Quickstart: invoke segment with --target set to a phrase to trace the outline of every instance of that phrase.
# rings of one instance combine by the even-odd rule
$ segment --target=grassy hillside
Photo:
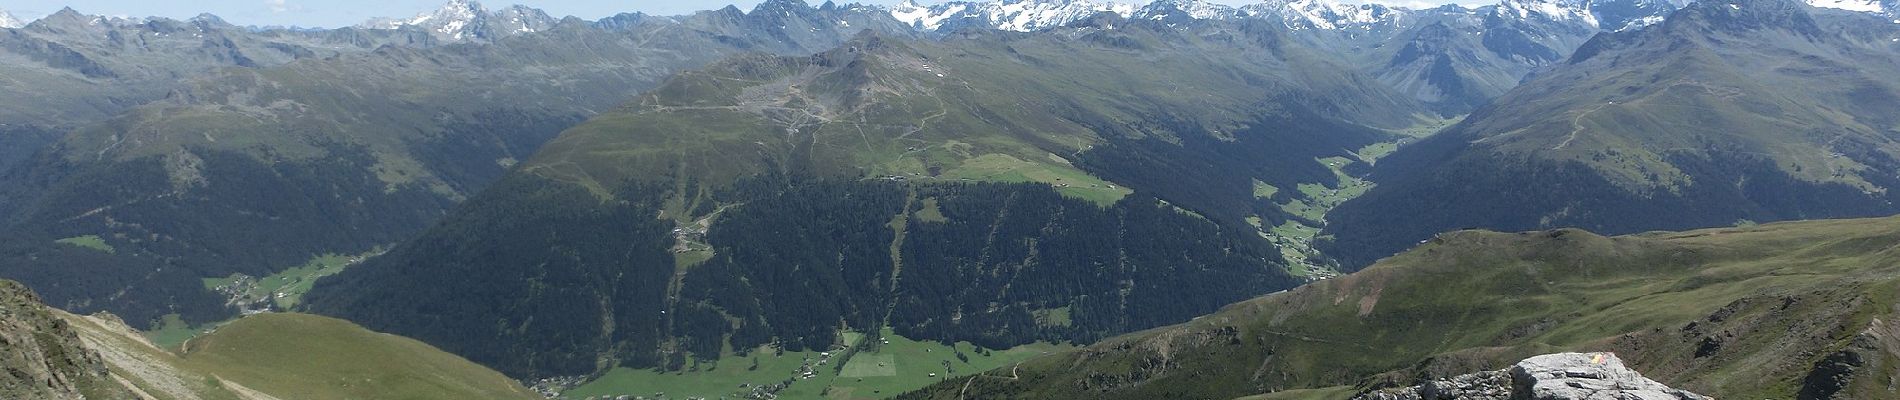
[[[1005,349],[984,349],[967,342],[951,344],[912,340],[887,329],[878,336],[849,333],[841,336],[840,344],[821,350],[782,352],[770,348],[756,349],[746,356],[732,355],[715,360],[697,361],[683,371],[616,368],[561,395],[570,398],[665,393],[672,397],[699,397],[744,396],[759,393],[775,393],[782,399],[882,399],[937,383],[1009,365],[1031,357],[1074,348],[1072,346],[1037,343]]]
[[[1890,77],[1900,73],[1900,26],[1871,15],[1812,8],[1802,3],[1783,0],[1756,0],[1725,3],[1703,2],[1677,12],[1660,25],[1597,36],[1566,61],[1517,88],[1443,133],[1382,159],[1370,178],[1384,184],[1334,212],[1327,232],[1338,239],[1322,248],[1352,266],[1366,265],[1440,231],[1469,228],[1516,230],[1574,227],[1615,234],[1731,225],[1741,220],[1760,221],[1888,215],[1899,210],[1900,164],[1900,88]]]
[[[1187,323],[1110,339],[1075,352],[1031,360],[1012,371],[994,371],[979,379],[950,382],[907,396],[913,398],[1231,398],[1281,391],[1263,398],[1347,398],[1354,392],[1338,386],[1377,386],[1500,368],[1525,356],[1563,350],[1615,351],[1648,377],[1720,398],[1887,398],[1895,395],[1885,379],[1900,371],[1895,332],[1886,322],[1894,317],[1900,272],[1900,217],[1777,223],[1749,227],[1605,237],[1578,230],[1507,233],[1464,231],[1445,234],[1357,273],[1240,303]]]
[[[271,313],[247,317],[222,326],[214,332],[187,342],[183,354],[186,366],[241,383],[262,393],[279,393],[283,397],[318,399],[389,398],[471,398],[498,399],[539,397],[503,375],[412,339],[369,331],[345,321],[310,315]]]
[[[350,399],[373,398],[408,399],[536,399],[540,396],[498,373],[411,339],[369,331],[345,321],[303,314],[259,314],[235,320],[187,343],[182,352],[160,349],[111,315],[81,316],[58,312],[80,335],[88,348],[101,353],[114,378],[132,387],[144,397],[160,399]]]

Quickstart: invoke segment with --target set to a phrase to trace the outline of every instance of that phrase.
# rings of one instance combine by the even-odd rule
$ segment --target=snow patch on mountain
[[[1616,30],[1619,32],[1634,29],[1638,29],[1663,22],[1666,18],[1666,16],[1660,15],[1650,15],[1632,21],[1628,24]]]
[[[1297,30],[1304,29],[1367,29],[1376,24],[1392,21],[1402,16],[1407,9],[1390,7],[1377,4],[1349,4],[1333,0],[1270,0],[1241,7],[1242,12],[1251,17],[1272,18],[1276,17],[1282,19],[1288,28]]]
[[[1344,30],[1366,31],[1381,26],[1393,26],[1415,14],[1450,10],[1489,11],[1500,17],[1574,23],[1598,27],[1601,18],[1593,9],[1603,4],[1616,3],[1616,7],[1657,8],[1643,11],[1659,17],[1680,6],[1679,0],[1501,0],[1496,5],[1474,8],[1447,6],[1431,9],[1417,9],[1370,3],[1353,4],[1343,0],[1266,0],[1236,8],[1203,0],[1159,0],[1140,6],[1131,4],[1085,0],[1017,0],[953,1],[923,6],[915,0],[906,0],[886,10],[893,18],[922,30],[931,31],[972,26],[1017,31],[1029,31],[1062,26],[1101,12],[1113,12],[1132,19],[1166,20],[1172,18],[1213,19],[1258,18],[1282,21],[1289,29]],[[1603,29],[1625,29],[1647,25],[1660,19],[1641,16],[1616,17],[1615,26]],[[1879,0],[1815,0],[1820,1],[1883,1]]]
[[[502,36],[538,32],[552,27],[557,21],[539,9],[518,5],[491,12],[477,2],[466,0],[451,0],[440,8],[405,19],[381,18],[372,20],[357,27],[372,29],[392,29],[415,28],[425,30],[439,37],[455,41],[478,39],[495,39],[489,36]]]
[[[9,29],[19,28],[23,27],[25,23],[4,10],[0,10],[0,28]]]
[[[915,28],[934,30],[941,26],[943,21],[964,11],[967,5],[963,4],[948,4],[938,9],[921,6],[910,0],[905,1],[892,7],[890,11],[892,17]]]
[[[1600,26],[1597,16],[1589,10],[1588,4],[1573,0],[1503,0],[1498,4],[1497,13],[1501,16],[1508,16],[1520,19],[1529,19],[1538,17],[1557,22],[1580,22],[1593,27]]]
[[[468,32],[466,28],[487,11],[478,3],[464,0],[452,0],[438,9],[422,13],[407,19],[379,18],[358,26],[375,29],[398,29],[406,27],[419,27],[440,35],[456,39],[465,39]]]
[[[1882,5],[1880,1],[1876,0],[1806,0],[1809,5],[1820,8],[1828,8],[1852,11],[1875,13],[1889,13],[1888,9]]]
[[[1242,16],[1241,12],[1232,7],[1199,0],[1158,0],[1136,11],[1132,18],[1159,20],[1165,19],[1175,15],[1196,19],[1212,19],[1217,20],[1238,18]]]

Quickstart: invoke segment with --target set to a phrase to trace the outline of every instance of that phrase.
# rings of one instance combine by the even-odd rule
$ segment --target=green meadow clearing
[[[776,394],[782,399],[824,399],[839,400],[887,398],[932,384],[1006,366],[1041,355],[1055,353],[1074,348],[1070,345],[1038,343],[1002,350],[982,350],[966,341],[952,345],[907,339],[885,328],[880,340],[856,333],[845,333],[840,341],[854,345],[837,344],[832,351],[779,352],[769,347],[757,349],[744,356],[730,354],[715,361],[691,363],[684,371],[662,372],[650,369],[617,368],[594,380],[561,394],[563,398],[580,399],[625,395],[673,398],[730,398],[750,392],[756,385],[782,383],[789,379],[793,384]],[[812,366],[810,378],[800,378],[806,365]]]

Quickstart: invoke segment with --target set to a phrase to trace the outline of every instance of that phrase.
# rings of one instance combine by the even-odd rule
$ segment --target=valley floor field
[[[713,362],[694,363],[684,371],[662,372],[649,369],[616,368],[599,378],[562,393],[562,398],[583,399],[628,395],[664,398],[728,398],[745,395],[764,385],[791,383],[777,393],[779,399],[825,399],[840,400],[885,398],[940,382],[999,368],[1042,355],[1073,349],[1071,345],[1038,343],[1002,350],[984,350],[966,342],[949,345],[911,340],[886,329],[880,341],[855,332],[842,335],[843,341],[853,346],[835,345],[833,351],[778,352],[768,347],[756,350],[745,356],[732,354]]]

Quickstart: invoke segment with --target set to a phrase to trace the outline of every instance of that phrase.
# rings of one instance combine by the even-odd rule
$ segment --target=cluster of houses
[[[259,279],[242,273],[234,274],[231,282],[220,285],[212,290],[227,297],[227,304],[238,308],[242,315],[249,315],[273,311],[273,299],[282,297],[282,293],[261,296],[253,294],[258,290]]]
[[[675,253],[685,253],[693,250],[691,243],[704,243],[705,240],[706,230],[697,224],[690,224],[683,227],[673,229],[672,232],[676,238],[676,243],[672,250]]]
[[[807,359],[799,368],[794,371],[795,376],[801,380],[808,380],[816,377],[816,367],[827,365],[833,356],[833,352],[820,352],[817,360]]]
[[[543,396],[549,398],[555,398],[559,397],[561,392],[576,387],[585,382],[585,377],[581,376],[562,376],[560,377],[551,377],[534,380],[529,382],[525,382],[530,389]]]

